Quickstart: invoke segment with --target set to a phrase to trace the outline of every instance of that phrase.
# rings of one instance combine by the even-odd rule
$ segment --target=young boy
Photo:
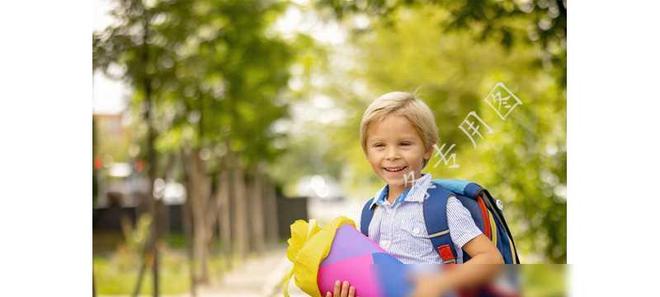
[[[368,229],[369,238],[375,241],[384,249],[406,264],[442,263],[426,232],[422,207],[424,199],[428,198],[427,189],[434,187],[430,173],[420,173],[432,156],[433,146],[438,140],[438,132],[433,113],[425,103],[406,92],[392,92],[383,95],[371,103],[363,115],[360,128],[360,139],[363,150],[374,172],[387,183],[377,194],[371,207],[375,207],[374,214]],[[459,258],[458,263],[462,263],[462,250],[468,253],[472,259],[441,275],[418,276],[413,296],[429,296],[438,297],[452,289],[463,287],[490,279],[497,273],[498,265],[477,265],[481,264],[502,264],[503,260],[498,250],[476,225],[469,212],[455,197],[450,197],[447,203],[448,228]],[[360,295],[349,283],[337,281],[333,293],[327,292],[326,296],[342,297]]]

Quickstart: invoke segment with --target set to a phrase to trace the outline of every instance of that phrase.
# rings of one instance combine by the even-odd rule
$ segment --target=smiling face
[[[367,129],[366,148],[367,158],[375,173],[383,179],[390,186],[390,192],[399,193],[407,186],[410,186],[410,180],[406,186],[404,175],[407,174],[410,178],[410,171],[414,172],[414,178],[418,179],[421,175],[424,159],[431,158],[432,148],[426,149],[421,138],[410,121],[403,116],[394,114],[386,115],[382,121],[375,121],[370,124]]]

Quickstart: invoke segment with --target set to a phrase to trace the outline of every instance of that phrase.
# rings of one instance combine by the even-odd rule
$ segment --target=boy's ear
[[[432,145],[426,149],[426,152],[424,154],[424,159],[428,161],[430,159],[434,149],[435,144]]]

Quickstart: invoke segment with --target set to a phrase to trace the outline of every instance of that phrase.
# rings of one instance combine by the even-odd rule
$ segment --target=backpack
[[[435,250],[445,264],[457,263],[457,254],[449,233],[446,211],[448,198],[454,195],[470,213],[478,228],[494,243],[501,254],[505,264],[520,264],[513,238],[503,215],[501,201],[493,198],[489,192],[477,184],[469,181],[461,180],[447,180],[437,179],[432,181],[436,188],[428,188],[429,197],[423,202],[423,211],[427,232]],[[360,231],[368,237],[368,228],[374,213],[374,208],[369,208],[375,196],[367,201],[362,210],[361,216]],[[470,256],[463,251],[463,262],[469,261]]]

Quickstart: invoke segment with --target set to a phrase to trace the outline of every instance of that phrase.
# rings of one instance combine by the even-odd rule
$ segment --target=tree
[[[484,0],[426,0],[370,1],[351,1],[317,0],[316,5],[319,9],[340,19],[346,18],[356,14],[366,14],[380,20],[385,24],[390,25],[397,22],[397,11],[405,8],[429,7],[447,12],[448,16],[436,24],[446,33],[456,31],[471,35],[479,42],[494,41],[499,43],[506,49],[511,49],[518,44],[523,44],[537,48],[536,59],[530,62],[536,67],[542,67],[547,71],[551,71],[561,85],[566,87],[566,59],[567,13],[565,0],[498,1]]]
[[[253,213],[265,210],[261,205],[263,199],[273,195],[258,195],[269,190],[257,188],[274,185],[263,181],[263,166],[277,157],[282,151],[272,146],[273,141],[281,136],[270,129],[273,122],[286,116],[286,100],[282,97],[289,75],[289,67],[294,49],[268,32],[269,27],[286,5],[269,1],[153,1],[146,5],[139,1],[121,0],[113,11],[118,23],[94,34],[94,68],[120,78],[127,82],[135,91],[130,104],[132,112],[143,114],[142,121],[136,124],[136,129],[143,130],[152,181],[165,173],[157,170],[157,156],[179,155],[179,172],[184,175],[191,209],[196,281],[208,282],[208,255],[215,228],[219,224],[224,246],[234,242],[232,252],[244,256],[251,248],[248,224],[248,208],[245,181],[255,179],[251,192],[250,205],[256,205]],[[265,235],[264,226],[254,226],[254,242],[263,242]],[[119,74],[111,72],[116,68],[120,69]]]

